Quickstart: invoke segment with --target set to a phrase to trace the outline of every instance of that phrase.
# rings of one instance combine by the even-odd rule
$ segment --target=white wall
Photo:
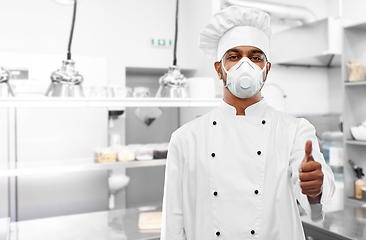
[[[280,86],[284,91],[287,96],[286,101],[286,112],[292,115],[297,116],[321,114],[328,113],[328,106],[329,102],[328,97],[328,70],[325,68],[319,68],[313,67],[309,68],[305,67],[287,67],[274,65],[268,75],[267,83],[274,83]]]
[[[337,114],[342,113],[343,109],[343,91],[342,76],[342,72],[340,67],[338,68],[330,68],[328,72],[329,85],[328,89],[329,93],[329,113],[335,113]]]
[[[328,14],[328,1],[326,0],[299,0],[295,1],[291,0],[263,0],[263,2],[267,2],[283,4],[287,5],[298,6],[307,8],[313,12],[318,19],[320,19],[325,18]]]
[[[35,0],[31,1],[23,0],[8,0],[0,2],[0,22],[7,24],[2,24],[2,30],[8,34],[3,34],[0,40],[0,52],[28,53],[43,54],[62,54],[66,58],[67,47],[71,24],[72,11],[72,7],[58,4],[50,0]],[[119,81],[124,83],[124,53],[123,48],[119,47],[125,36],[121,34],[123,28],[122,23],[126,24],[126,19],[118,19],[119,14],[118,9],[122,8],[122,2],[112,1],[108,1],[89,0],[83,2],[79,5],[75,28],[72,52],[74,55],[97,56],[107,57],[109,60],[109,79],[112,81]],[[60,64],[54,67],[59,68]]]
[[[8,121],[7,123],[8,117],[8,110],[5,108],[0,108],[0,160],[0,164],[1,168],[4,168],[8,162]],[[0,218],[8,217],[8,178],[6,177],[0,177],[0,190],[1,194],[0,201]]]
[[[366,1],[362,0],[343,0],[342,7],[342,17],[344,20],[344,24],[348,24],[352,23],[363,22],[366,20],[365,10],[366,6]]]

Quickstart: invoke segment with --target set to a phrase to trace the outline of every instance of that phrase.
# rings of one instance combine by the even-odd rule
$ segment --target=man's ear
[[[221,70],[221,62],[215,62],[214,65],[216,71],[220,79],[222,79]]]
[[[267,72],[268,75],[269,70],[270,72],[271,66],[271,62],[267,62],[266,66],[267,70],[266,68]]]

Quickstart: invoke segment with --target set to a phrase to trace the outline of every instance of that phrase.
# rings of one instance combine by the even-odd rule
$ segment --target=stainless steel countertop
[[[140,212],[147,210],[150,211],[161,211],[161,208],[156,207],[144,208],[146,209],[138,208],[124,209],[91,213],[39,219],[33,220],[14,222],[10,223],[10,240],[74,240],[113,240],[117,239],[122,240],[149,240],[160,239],[160,231],[150,232],[141,232],[138,228],[138,221]]]
[[[159,239],[160,235],[160,231],[150,232],[143,232],[138,229],[138,220],[140,212],[147,211],[161,211],[161,207],[150,207],[148,208],[133,208],[82,214],[57,217],[15,222],[10,223],[10,240],[62,240],[66,239],[89,240],[99,240],[103,239],[108,240],[116,239],[123,240],[150,240]],[[313,223],[309,216],[302,216],[301,219],[305,227],[312,228],[327,234],[335,239],[350,240],[348,239],[361,240],[366,240],[366,208],[359,207],[355,208],[350,208],[338,211],[326,213],[324,222]]]
[[[342,239],[349,240],[347,239],[362,240],[366,240],[366,208],[357,207],[355,208],[349,208],[333,212],[326,213],[325,218],[323,222],[316,223],[312,222],[309,216],[302,216],[301,219],[303,221],[304,227],[308,227],[320,230],[327,233],[329,235],[334,237],[334,239]]]

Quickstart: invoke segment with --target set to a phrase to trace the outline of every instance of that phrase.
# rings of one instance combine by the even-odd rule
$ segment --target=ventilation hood
[[[302,22],[303,24],[307,24],[316,21],[316,17],[314,13],[307,8],[299,6],[282,4],[263,1],[253,0],[224,0],[221,8],[225,8],[229,6],[234,5],[259,9],[268,13],[273,16],[285,19],[298,20]]]
[[[330,67],[337,67],[341,66],[341,50],[342,26],[340,18],[332,17],[321,19],[317,19],[314,13],[307,8],[301,6],[289,5],[277,3],[255,0],[222,0],[222,7],[224,8],[233,5],[256,8],[268,12],[271,16],[283,19],[295,20],[300,21],[302,25],[290,28],[273,34],[271,42],[269,60],[274,64],[301,66]]]
[[[274,64],[293,66],[303,66],[326,67],[337,67],[341,66],[341,47],[342,31],[341,18],[329,17],[327,18],[292,28],[273,34],[271,44],[270,61]]]

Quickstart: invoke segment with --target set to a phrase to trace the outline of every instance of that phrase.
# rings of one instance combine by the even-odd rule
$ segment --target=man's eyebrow
[[[232,48],[231,50],[230,48],[227,52],[227,53],[232,52],[236,52],[237,53],[240,51],[238,49]]]
[[[257,49],[253,49],[252,48],[251,53],[257,53],[264,54],[263,51]]]

